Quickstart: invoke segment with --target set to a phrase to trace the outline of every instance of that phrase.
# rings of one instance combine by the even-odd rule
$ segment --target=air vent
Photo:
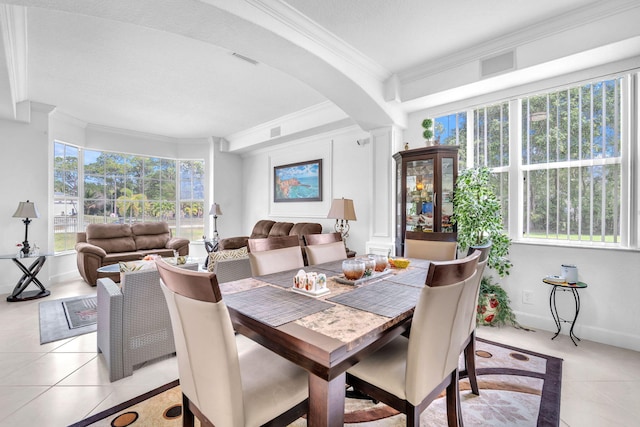
[[[281,128],[279,125],[278,127],[272,128],[270,131],[270,137],[272,138],[277,137],[281,135]]]
[[[233,52],[232,55],[253,65],[257,65],[258,63],[258,61],[240,54]]]
[[[514,50],[491,57],[487,58],[481,60],[481,77],[486,77],[494,75],[515,69],[515,55]]]

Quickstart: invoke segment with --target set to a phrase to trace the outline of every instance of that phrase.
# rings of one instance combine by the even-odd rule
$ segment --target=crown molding
[[[27,60],[28,56],[27,31],[27,8],[22,6],[4,4],[0,6],[0,27],[2,42],[5,48],[5,52],[10,88],[13,99],[14,109],[15,115],[15,104],[27,100],[28,96]]]
[[[471,47],[451,55],[444,59],[419,65],[398,73],[398,78],[401,84],[405,84],[424,79],[434,74],[446,72],[463,64],[472,62],[516,48],[522,45],[573,29],[585,26],[612,16],[624,13],[630,10],[640,8],[640,3],[636,0],[612,0],[605,2],[594,2],[576,10],[556,16],[545,21],[524,28],[520,30]]]

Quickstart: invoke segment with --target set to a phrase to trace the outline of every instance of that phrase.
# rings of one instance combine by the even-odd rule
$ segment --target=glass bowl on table
[[[385,255],[371,255],[371,256],[375,261],[375,271],[378,272],[384,272],[388,265],[388,257]]]
[[[357,280],[363,277],[365,273],[365,262],[360,259],[348,259],[343,261],[342,266],[342,270],[344,275],[346,279],[351,280]]]

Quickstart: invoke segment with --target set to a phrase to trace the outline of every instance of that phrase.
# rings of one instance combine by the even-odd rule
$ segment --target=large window
[[[54,195],[53,199],[54,225],[54,246],[56,252],[68,250],[73,250],[75,243],[75,237],[78,230],[78,222],[79,200],[78,196],[79,156],[79,151],[77,147],[59,143],[56,142],[54,148]]]
[[[436,139],[440,136],[440,143],[460,145],[460,168],[486,166],[494,172],[494,186],[502,203],[505,228],[509,228],[508,218],[521,218],[522,238],[610,244],[619,245],[621,240],[622,181],[622,133],[624,117],[621,112],[624,100],[621,77],[534,95],[513,101],[487,106],[434,118]],[[521,157],[517,168],[510,168],[510,152],[518,153]],[[521,215],[509,215],[510,201],[514,209],[521,211]],[[515,196],[510,200],[510,195],[519,194],[522,202],[516,203]],[[467,133],[474,136],[470,139],[466,138]]]
[[[204,162],[200,160],[179,161],[172,159],[157,158],[94,150],[82,150],[67,144],[55,141],[55,154],[54,179],[56,191],[54,202],[56,206],[55,251],[72,250],[75,242],[75,233],[91,223],[130,223],[148,221],[165,221],[169,223],[174,235],[196,240],[204,234]],[[82,197],[78,197],[78,183],[82,183]],[[74,166],[75,172],[68,172]],[[78,168],[80,162],[83,168]]]
[[[529,97],[522,101],[523,136],[522,141],[522,161],[525,180],[524,193],[524,236],[532,238],[547,238],[563,240],[620,243],[621,159],[621,119],[620,114],[621,100],[620,79],[614,79]]]

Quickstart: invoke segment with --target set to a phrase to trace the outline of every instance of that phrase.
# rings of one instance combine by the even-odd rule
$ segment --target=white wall
[[[370,181],[371,167],[371,144],[358,145],[355,140],[368,138],[369,134],[356,127],[350,128],[284,144],[245,155],[243,165],[244,185],[242,221],[242,228],[237,235],[248,235],[257,221],[261,219],[270,219],[276,221],[303,222],[317,222],[322,224],[324,233],[334,231],[335,220],[326,218],[333,198],[346,198],[353,199],[357,220],[350,222],[351,230],[347,243],[349,248],[363,255],[369,231],[370,215],[367,210],[371,185]],[[316,159],[323,158],[323,202],[297,203],[274,203],[272,186],[273,166]]]

